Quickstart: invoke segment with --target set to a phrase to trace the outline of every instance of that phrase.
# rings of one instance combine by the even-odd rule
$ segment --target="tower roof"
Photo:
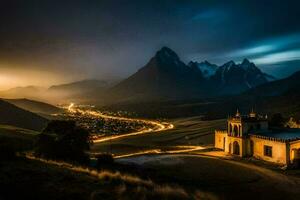
[[[235,117],[240,117],[241,116],[239,110],[237,108],[237,111]]]
[[[250,113],[249,112],[249,117],[254,118],[256,117],[256,114],[253,108],[253,106]]]

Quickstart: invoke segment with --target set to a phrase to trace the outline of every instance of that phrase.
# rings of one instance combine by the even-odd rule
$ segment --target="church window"
[[[239,136],[238,127],[239,126],[234,126],[234,136],[237,137]]]
[[[270,146],[264,145],[264,155],[270,157],[272,157],[272,147]]]

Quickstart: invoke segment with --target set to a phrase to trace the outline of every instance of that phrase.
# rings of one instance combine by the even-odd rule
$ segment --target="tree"
[[[39,156],[45,157],[46,158],[62,160],[73,161],[81,163],[85,163],[89,161],[88,155],[85,153],[90,147],[89,132],[81,127],[76,126],[76,122],[72,121],[55,120],[50,122],[47,126],[38,137],[35,153]]]

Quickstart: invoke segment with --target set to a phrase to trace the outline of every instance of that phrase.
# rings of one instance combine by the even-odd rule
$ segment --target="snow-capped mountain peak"
[[[209,62],[205,60],[205,61],[200,63],[194,62],[190,62],[189,66],[194,65],[196,65],[200,71],[201,71],[204,78],[208,78],[214,75],[218,67],[217,65],[209,63]]]

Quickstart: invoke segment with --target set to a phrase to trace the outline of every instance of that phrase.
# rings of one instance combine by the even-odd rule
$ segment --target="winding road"
[[[106,119],[113,119],[123,121],[131,121],[150,125],[149,127],[135,132],[124,134],[115,135],[111,136],[107,136],[97,139],[93,139],[93,143],[97,143],[114,140],[122,138],[134,136],[144,134],[155,132],[163,131],[175,128],[173,124],[164,122],[160,122],[152,120],[140,119],[123,117],[107,115],[100,112],[101,111],[88,110],[84,110],[77,107],[72,103],[67,107],[68,112],[73,113],[79,113],[83,115],[87,115]],[[150,127],[155,127],[153,128],[148,128]]]

